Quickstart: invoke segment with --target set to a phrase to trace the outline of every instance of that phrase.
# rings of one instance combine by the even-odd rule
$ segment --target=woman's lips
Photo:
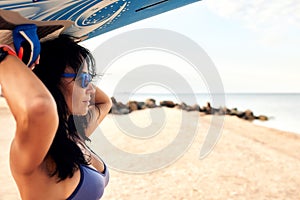
[[[88,105],[90,105],[90,100],[87,100],[82,102]]]

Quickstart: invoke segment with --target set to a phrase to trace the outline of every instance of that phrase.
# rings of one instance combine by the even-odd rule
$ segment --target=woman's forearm
[[[91,104],[93,104],[97,106],[97,107],[101,106],[101,107],[106,113],[106,115],[109,111],[111,107],[112,103],[111,104],[111,99],[99,88],[95,86],[93,86],[95,89],[95,94],[93,99],[92,100]]]
[[[89,124],[86,130],[86,136],[89,137],[94,131],[101,122],[105,117],[108,113],[111,108],[112,104],[111,99],[99,88],[95,86],[93,86],[95,90],[95,94],[92,98],[91,102],[91,107],[92,117],[89,121]]]

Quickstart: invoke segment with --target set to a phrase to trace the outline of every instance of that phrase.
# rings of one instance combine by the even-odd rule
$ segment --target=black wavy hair
[[[79,145],[85,149],[85,145],[81,145],[88,139],[85,135],[84,131],[88,123],[88,116],[74,116],[70,113],[61,88],[61,76],[67,67],[71,67],[75,73],[81,73],[83,61],[86,60],[88,67],[89,74],[96,75],[95,61],[89,50],[79,45],[70,37],[66,35],[62,35],[57,38],[46,41],[41,43],[41,48],[40,61],[33,71],[40,79],[48,89],[56,101],[59,120],[59,125],[56,134],[46,157],[50,157],[55,163],[55,170],[48,173],[50,177],[57,175],[59,181],[63,180],[69,177],[71,178],[77,169],[79,164],[89,164],[90,160],[88,156],[84,155]],[[75,125],[74,120],[76,120],[76,127]]]

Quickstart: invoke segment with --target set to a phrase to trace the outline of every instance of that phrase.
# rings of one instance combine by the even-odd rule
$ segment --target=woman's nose
[[[96,92],[95,87],[92,83],[89,83],[87,87],[87,92],[90,94],[95,94],[95,90]]]

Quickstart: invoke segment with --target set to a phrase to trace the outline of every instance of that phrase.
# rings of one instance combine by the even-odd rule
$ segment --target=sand
[[[178,132],[179,126],[187,134],[194,131],[191,121],[199,120],[194,139],[190,147],[186,152],[182,152],[182,156],[171,164],[161,169],[149,173],[133,174],[110,169],[110,182],[104,194],[103,199],[199,199],[215,200],[234,199],[243,200],[261,199],[300,200],[300,135],[259,126],[247,121],[226,115],[221,136],[214,148],[205,158],[199,160],[199,154],[208,129],[211,125],[212,116],[202,115],[196,112],[188,112],[165,108],[158,108],[153,110],[154,114],[162,112],[166,115],[164,125],[157,136],[142,140],[132,138],[123,134],[123,130],[115,122],[129,117],[137,126],[146,127],[150,124],[155,125],[161,124],[155,119],[151,119],[149,110],[137,111],[127,116],[121,116],[109,115],[101,125],[101,130],[110,142],[125,152],[147,154],[164,148],[171,143]],[[0,200],[20,200],[16,186],[9,171],[8,157],[9,147],[15,129],[15,124],[13,118],[8,109],[3,98],[0,99]],[[141,166],[163,161],[154,159],[145,163],[135,163]],[[99,140],[98,136],[94,134],[92,146],[97,147]],[[176,145],[180,146],[187,141],[183,140]],[[182,125],[182,117],[186,119]]]

